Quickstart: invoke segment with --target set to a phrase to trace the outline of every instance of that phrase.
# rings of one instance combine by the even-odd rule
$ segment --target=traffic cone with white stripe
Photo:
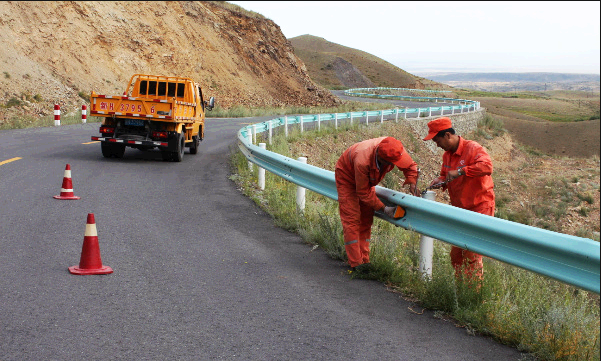
[[[83,275],[109,274],[114,272],[110,266],[104,266],[101,259],[98,239],[94,215],[93,213],[89,213],[87,217],[87,222],[79,265],[70,267],[68,269],[72,274]]]
[[[65,169],[64,174],[61,191],[59,195],[54,196],[55,199],[68,200],[77,200],[81,198],[74,195],[71,176],[71,169],[69,164],[67,164]]]

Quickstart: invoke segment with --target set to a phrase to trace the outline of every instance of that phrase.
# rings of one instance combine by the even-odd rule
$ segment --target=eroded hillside
[[[274,22],[259,16],[248,16],[242,12],[225,8],[218,3],[190,1],[132,2],[76,1],[72,2],[0,2],[0,61],[2,72],[0,76],[0,122],[12,114],[24,113],[42,115],[52,114],[52,103],[58,102],[67,108],[78,108],[84,103],[83,98],[93,90],[101,94],[121,94],[132,74],[137,73],[188,76],[204,84],[205,96],[214,96],[218,104],[226,108],[238,104],[246,106],[331,105],[337,101],[328,91],[317,85],[310,79],[303,63],[295,54],[291,45]]]

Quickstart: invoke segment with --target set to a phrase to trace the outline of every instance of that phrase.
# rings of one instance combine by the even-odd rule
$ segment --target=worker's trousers
[[[364,263],[369,263],[371,228],[373,223],[374,209],[361,203],[355,191],[354,186],[339,186],[338,191],[339,210],[344,236],[344,243],[350,267],[355,267]]]
[[[450,253],[451,263],[455,271],[456,278],[465,275],[469,278],[483,279],[483,266],[482,255],[454,246],[452,246]],[[471,211],[491,216],[494,216],[495,206],[482,208],[477,208]]]

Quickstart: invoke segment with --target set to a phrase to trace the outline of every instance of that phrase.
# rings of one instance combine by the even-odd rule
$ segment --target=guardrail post
[[[258,185],[261,190],[264,190],[265,188],[265,169],[261,167],[258,167]],[[259,146],[260,148],[265,150],[266,148],[266,143],[259,143]]]
[[[433,116],[432,115],[432,107],[427,108],[429,109],[429,117]]]
[[[252,144],[255,144],[257,140],[255,139],[257,139],[256,136],[257,138],[256,129],[256,124],[253,124],[252,127]]]
[[[421,107],[420,109],[418,106],[417,111],[417,118],[420,118]]]
[[[320,114],[317,114],[317,115],[318,130],[319,132],[321,127],[320,126],[321,123]]]
[[[285,116],[284,118],[285,134],[286,139],[288,136],[288,116]]]
[[[369,116],[368,111],[365,111],[365,117],[366,125],[369,125],[369,119],[368,121],[369,117],[368,119]]]
[[[59,104],[55,104],[54,107],[54,126],[60,126],[60,114],[61,114],[60,110],[60,106]]]
[[[450,114],[454,115],[455,108],[452,104],[451,107],[452,113]]]
[[[83,105],[82,106],[81,114],[82,118],[82,123],[86,123],[87,121],[87,107],[85,104]]]
[[[247,136],[248,142],[252,144],[252,133],[250,132],[250,128],[247,128]],[[253,162],[249,161],[248,162],[249,171],[252,173],[253,171]]]
[[[272,128],[273,130],[272,124],[272,120],[269,120],[269,127],[268,125],[269,130],[268,141],[271,146],[272,143]]]
[[[383,110],[380,110],[380,120],[382,124],[384,120],[383,117]]]
[[[407,107],[404,107],[404,119],[407,119]]]
[[[350,125],[352,125],[353,121],[353,117],[352,112],[353,111],[349,112],[350,118]]]
[[[297,186],[296,193],[296,200],[297,210],[301,213],[303,213],[305,208],[305,188],[300,186]],[[297,160],[302,163],[306,164],[307,162],[307,158],[305,157],[301,157],[297,158]]]
[[[338,129],[338,113],[336,113],[334,114],[335,118],[335,129]]]
[[[433,238],[421,234],[420,239],[420,246],[419,269],[423,279],[432,279],[432,269],[433,247]],[[427,199],[433,201],[435,200],[436,192],[432,191],[428,191],[422,195],[422,198]]]
[[[303,131],[303,118],[301,114],[298,118],[299,118],[300,130],[301,134]]]
[[[398,111],[399,111],[398,107],[395,107],[395,123],[398,123]]]

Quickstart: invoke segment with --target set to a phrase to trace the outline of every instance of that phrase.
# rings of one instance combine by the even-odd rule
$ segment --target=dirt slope
[[[121,94],[132,74],[137,73],[188,76],[204,84],[206,96],[215,96],[218,104],[226,108],[238,104],[249,106],[267,106],[333,104],[336,100],[329,92],[314,83],[309,77],[302,61],[298,58],[277,24],[267,18],[249,16],[212,2],[185,1],[133,2],[76,1],[72,2],[0,2],[0,63],[4,74],[0,74],[0,104],[4,105],[13,98],[25,101],[25,108],[19,111],[42,114],[52,114],[52,109],[47,103],[59,102],[67,106],[81,106],[82,100],[78,93],[86,97],[93,90],[102,94]],[[17,107],[0,107],[0,121]]]

